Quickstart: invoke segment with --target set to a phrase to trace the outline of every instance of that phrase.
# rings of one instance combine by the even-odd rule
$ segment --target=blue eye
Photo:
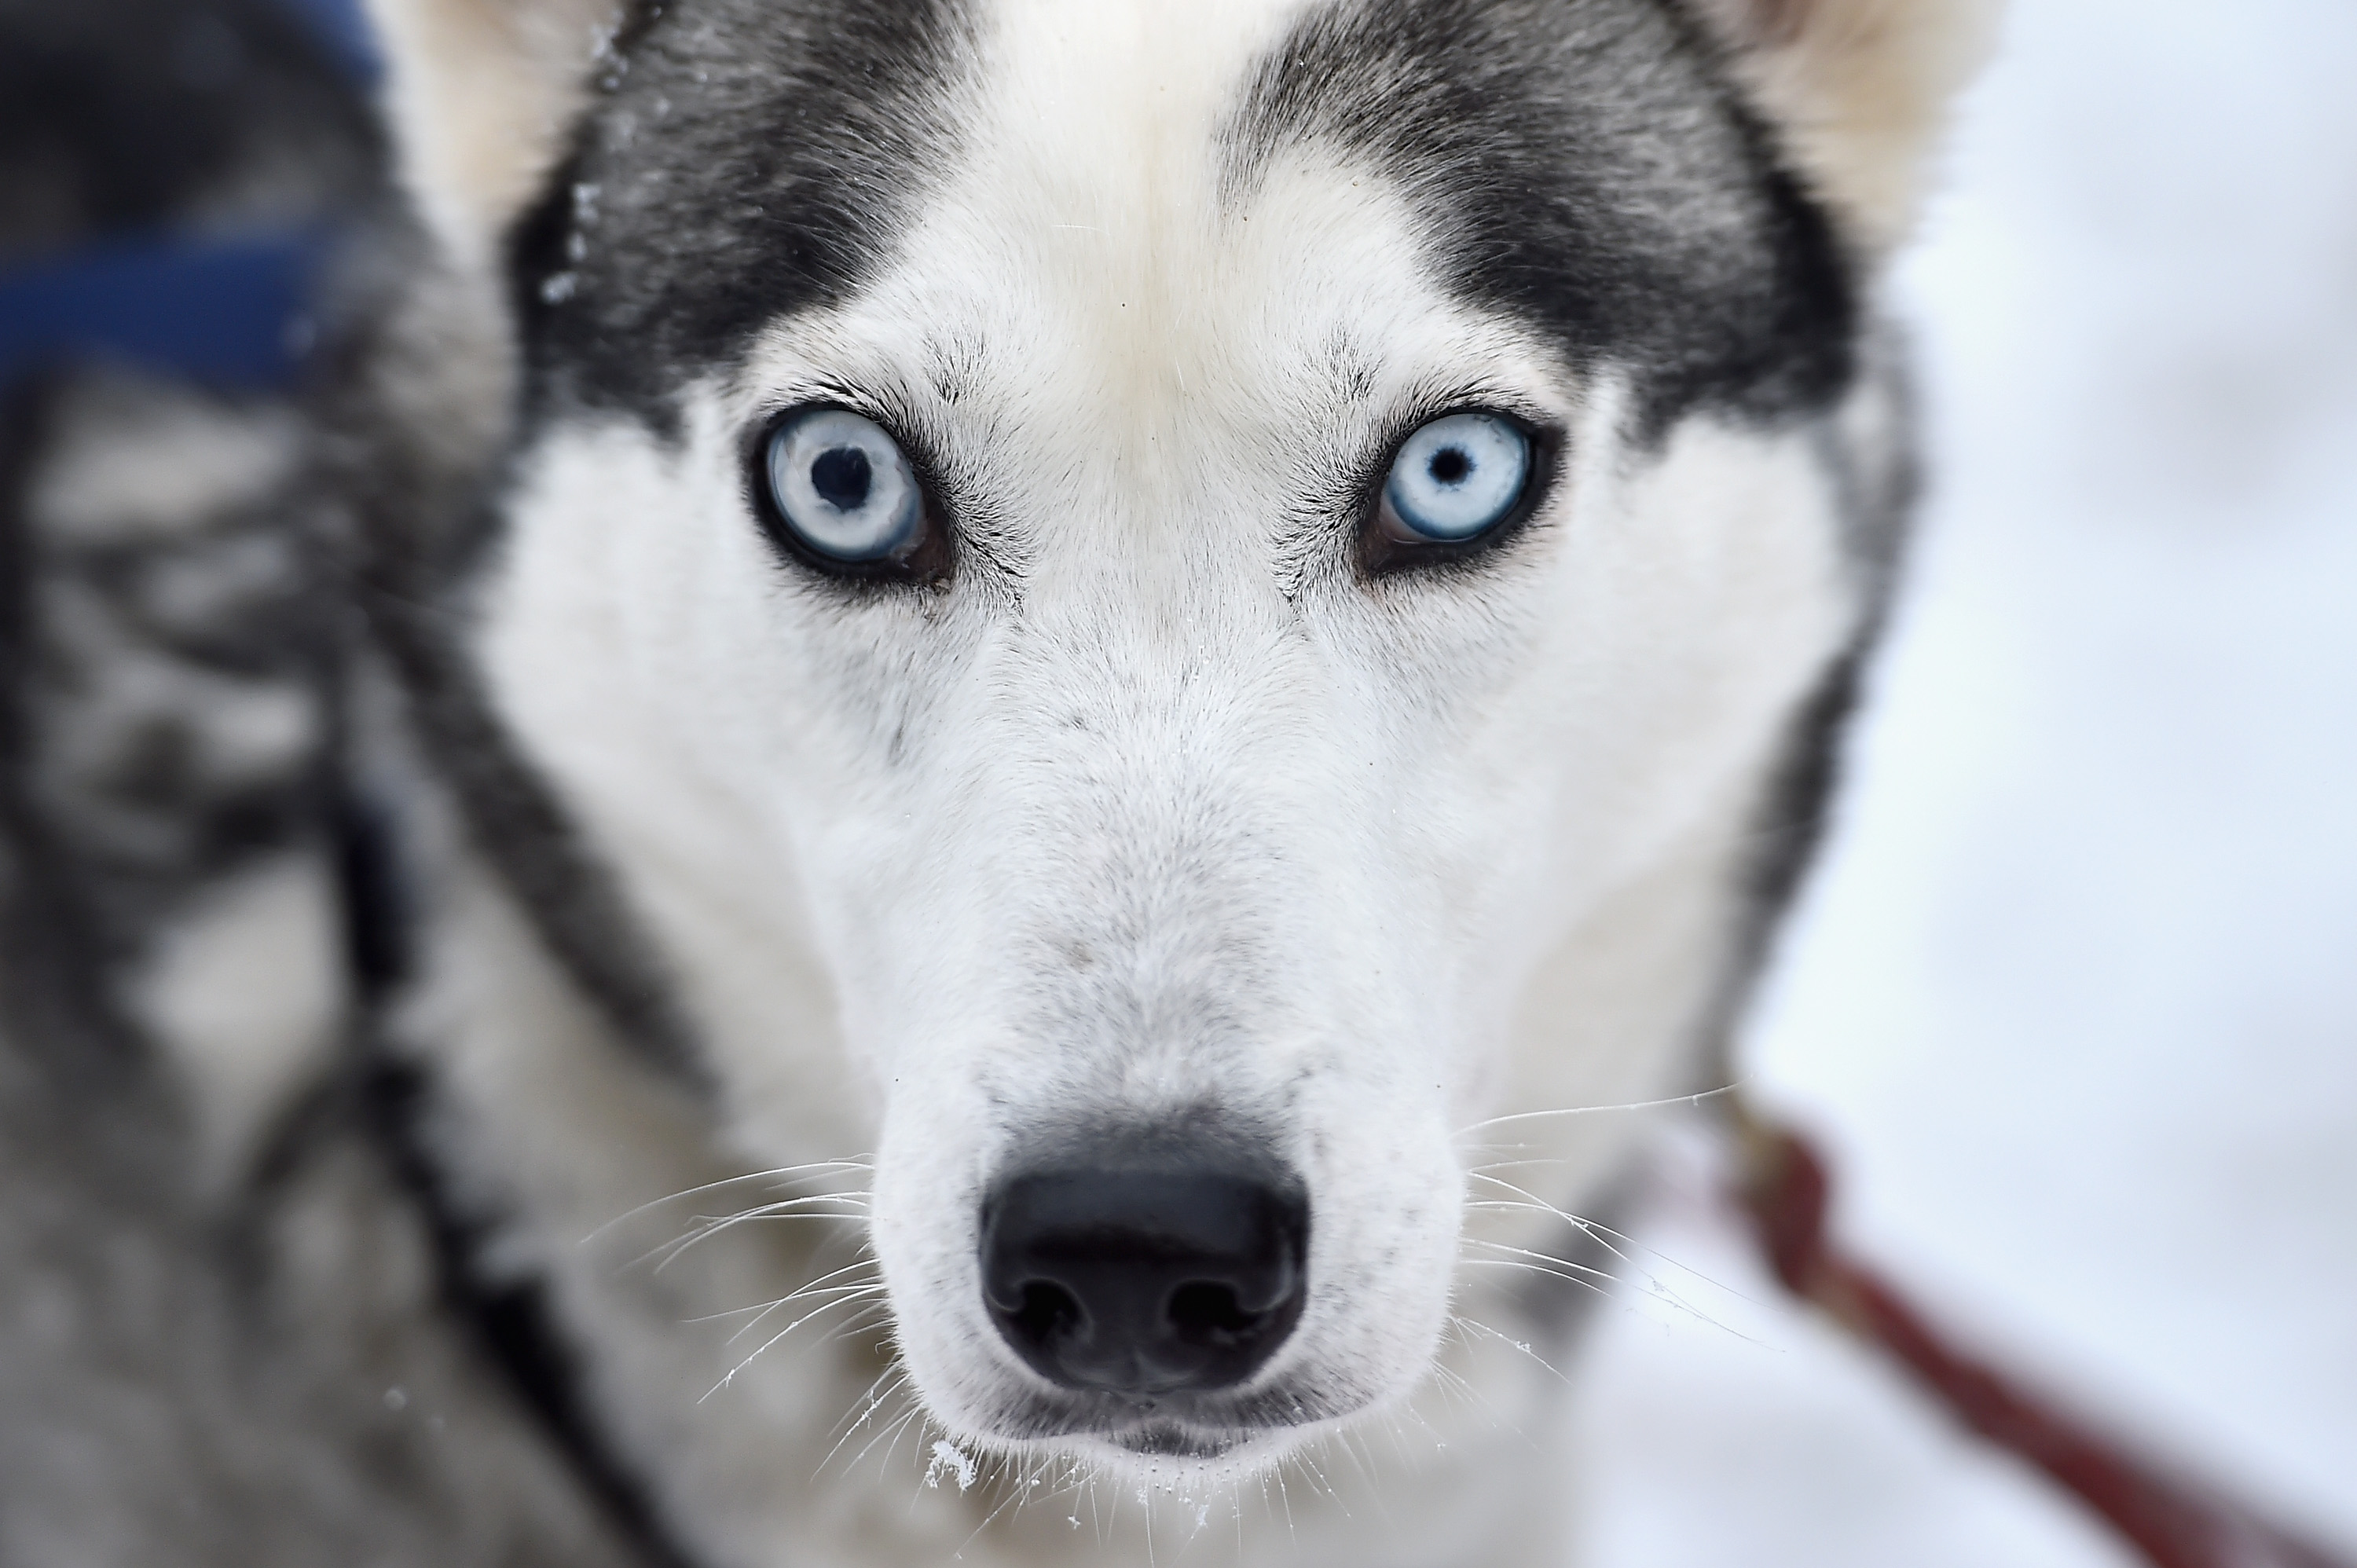
[[[1464,542],[1480,536],[1512,515],[1528,486],[1532,466],[1531,440],[1520,427],[1498,415],[1463,412],[1437,419],[1416,429],[1399,448],[1383,491],[1382,523],[1394,537],[1412,542]]]
[[[923,539],[924,510],[920,488],[909,465],[893,438],[873,421],[843,409],[816,409],[787,419],[770,437],[766,464],[768,484],[776,510],[802,544],[824,559],[848,564],[871,564],[905,558]]]

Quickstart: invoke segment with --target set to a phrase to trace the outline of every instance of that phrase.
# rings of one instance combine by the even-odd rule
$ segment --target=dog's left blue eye
[[[1531,440],[1521,428],[1499,415],[1468,412],[1443,416],[1417,428],[1399,448],[1383,490],[1382,521],[1387,533],[1409,542],[1458,543],[1471,541],[1507,520],[1515,510],[1528,485],[1532,467]]]
[[[768,484],[778,513],[803,546],[829,561],[860,565],[903,559],[921,542],[924,519],[921,488],[894,438],[875,422],[844,409],[814,409],[789,418],[770,436],[766,466]]]

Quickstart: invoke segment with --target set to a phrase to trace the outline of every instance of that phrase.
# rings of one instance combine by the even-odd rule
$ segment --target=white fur
[[[1286,20],[1279,6],[1130,7],[1012,0],[996,12],[963,106],[963,161],[921,195],[913,229],[852,303],[775,323],[740,379],[696,385],[676,445],[621,418],[557,424],[524,458],[477,646],[498,709],[584,824],[673,968],[720,1086],[718,1135],[605,1036],[490,881],[462,872],[447,890],[436,982],[406,1031],[448,1069],[458,1100],[450,1141],[516,1262],[548,1273],[625,1450],[697,1541],[732,1564],[1094,1562],[1145,1526],[1133,1498],[1162,1493],[1160,1522],[1239,1561],[1502,1564],[1558,1560],[1542,1450],[1506,1430],[1518,1412],[1544,1427],[1543,1371],[1449,1319],[1512,1316],[1498,1273],[1458,1267],[1467,1232],[1523,1246],[1558,1239],[1541,1218],[1467,1214],[1468,1127],[1500,1113],[1640,1101],[1692,1087],[1692,1045],[1714,1004],[1750,805],[1784,722],[1865,611],[1842,554],[1832,479],[1808,440],[1696,417],[1639,451],[1616,373],[1575,376],[1540,336],[1448,299],[1424,272],[1400,191],[1314,150],[1283,154],[1242,209],[1222,210],[1213,134],[1245,66]],[[1147,1461],[1089,1437],[1017,1442],[1008,1424],[1031,1383],[982,1314],[974,1260],[980,1187],[1039,1127],[1080,1109],[1146,1115],[1208,1101],[1271,1121],[1308,1182],[1316,1217],[1307,1314],[1263,1378],[1321,1390],[1303,1425],[1219,1462]],[[740,1228],[653,1277],[576,1240],[639,1205],[745,1170],[873,1153],[872,1239],[900,1362],[932,1425],[897,1450],[936,1455],[932,1485],[846,1486],[835,1435],[880,1368],[858,1343],[780,1345],[708,1397],[748,1348],[683,1317],[783,1296],[831,1255],[802,1227]],[[1020,574],[854,606],[775,557],[743,503],[739,434],[763,413],[840,383],[885,398],[975,503],[968,536]],[[1527,534],[1485,575],[1363,581],[1334,564],[1351,524],[1316,478],[1371,452],[1391,411],[1436,387],[1563,422],[1568,468]],[[1520,1127],[1548,1197],[1577,1202],[1621,1150],[1625,1121],[1585,1116]],[[1383,1513],[1270,1500],[1287,1455],[1326,1470],[1384,1433]],[[1046,1474],[1045,1502],[984,1521],[1005,1492],[960,1485],[967,1455]],[[1437,1365],[1479,1382],[1486,1409],[1432,1398]],[[947,401],[930,372],[947,355],[967,383]]]
[[[237,1168],[252,1154],[257,1137],[297,1085],[317,1070],[341,1015],[340,956],[334,949],[339,922],[334,889],[317,855],[295,852],[269,858],[211,893],[199,908],[172,927],[130,978],[125,992],[139,1019],[171,1056],[192,1096],[201,1157],[212,1180],[243,1173]]]

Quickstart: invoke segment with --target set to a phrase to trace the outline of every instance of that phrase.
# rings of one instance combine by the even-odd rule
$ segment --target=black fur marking
[[[464,432],[480,444],[454,452],[446,431],[423,429],[392,381],[418,371],[413,293],[436,282],[425,239],[404,213],[382,213],[355,252],[374,261],[374,275],[356,279],[350,327],[328,341],[339,400],[324,414],[331,432],[322,482],[353,509],[346,528],[350,602],[365,619],[364,640],[387,660],[430,767],[454,792],[473,844],[506,884],[554,957],[614,1028],[620,1043],[692,1090],[706,1087],[692,1031],[673,1000],[668,974],[615,880],[584,840],[558,798],[493,713],[464,640],[470,623],[463,593],[500,532],[496,506],[505,429]],[[359,802],[346,799],[340,826],[349,834]],[[387,948],[376,956],[397,964],[399,953]],[[346,835],[343,853],[360,848]]]
[[[600,67],[598,102],[568,158],[514,231],[510,246],[511,288],[527,351],[532,401],[623,406],[663,428],[669,396],[686,380],[738,354],[755,331],[780,315],[845,299],[888,258],[908,206],[921,195],[922,170],[942,168],[954,134],[940,109],[974,47],[957,0],[875,0],[831,5],[767,0],[677,0],[642,12]]]
[[[666,1529],[645,1483],[608,1448],[581,1382],[578,1357],[554,1323],[544,1283],[535,1279],[494,1279],[479,1264],[489,1225],[460,1211],[425,1144],[425,1122],[432,1113],[429,1085],[414,1069],[379,1058],[361,1084],[362,1110],[397,1176],[427,1219],[439,1262],[443,1291],[451,1311],[468,1326],[484,1355],[503,1372],[594,1498],[648,1568],[697,1568]]]
[[[1842,770],[1842,742],[1858,703],[1868,643],[1861,639],[1835,662],[1789,723],[1781,757],[1766,789],[1745,890],[1751,930],[1744,946],[1751,953],[1762,947],[1794,896],[1826,834]]]
[[[668,977],[611,875],[579,833],[543,777],[520,753],[494,714],[465,653],[452,645],[447,624],[404,596],[371,595],[371,613],[377,641],[392,658],[418,717],[418,728],[435,770],[456,791],[476,850],[497,870],[570,978],[598,1006],[626,1045],[676,1079],[700,1090],[709,1086],[692,1031],[676,1007]]]
[[[344,950],[357,1001],[369,1011],[383,1002],[414,972],[414,908],[400,858],[393,812],[388,806],[348,784],[339,793],[334,814],[337,879],[341,897]]]
[[[1779,161],[1768,134],[1719,70],[1714,48],[1668,4],[1563,4],[1556,0],[1391,0],[1372,5],[1329,5],[1306,17],[1261,65],[1227,134],[1229,200],[1243,199],[1290,147],[1321,144],[1396,181],[1422,224],[1430,264],[1459,299],[1520,315],[1548,330],[1581,368],[1604,361],[1633,368],[1641,386],[1640,436],[1655,437],[1686,409],[1706,405],[1763,420],[1823,409],[1850,380],[1857,288],[1828,219]]]
[[[112,1005],[96,957],[101,947],[64,847],[43,821],[35,800],[35,728],[31,710],[38,553],[24,504],[28,480],[47,442],[51,411],[48,387],[37,382],[0,397],[0,1008],[5,1008],[3,1044],[66,1084],[91,1091],[121,1088],[141,1065],[137,1042]]]

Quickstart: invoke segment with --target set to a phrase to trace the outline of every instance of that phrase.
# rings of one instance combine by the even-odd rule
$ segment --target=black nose
[[[1296,1183],[1279,1181],[1214,1157],[1201,1163],[1163,1159],[1148,1169],[1081,1165],[1019,1175],[1001,1184],[985,1208],[981,1261],[986,1303],[1005,1338],[1033,1369],[1063,1387],[1146,1396],[1231,1387],[1249,1378],[1294,1328],[1304,1301],[1308,1208]]]

